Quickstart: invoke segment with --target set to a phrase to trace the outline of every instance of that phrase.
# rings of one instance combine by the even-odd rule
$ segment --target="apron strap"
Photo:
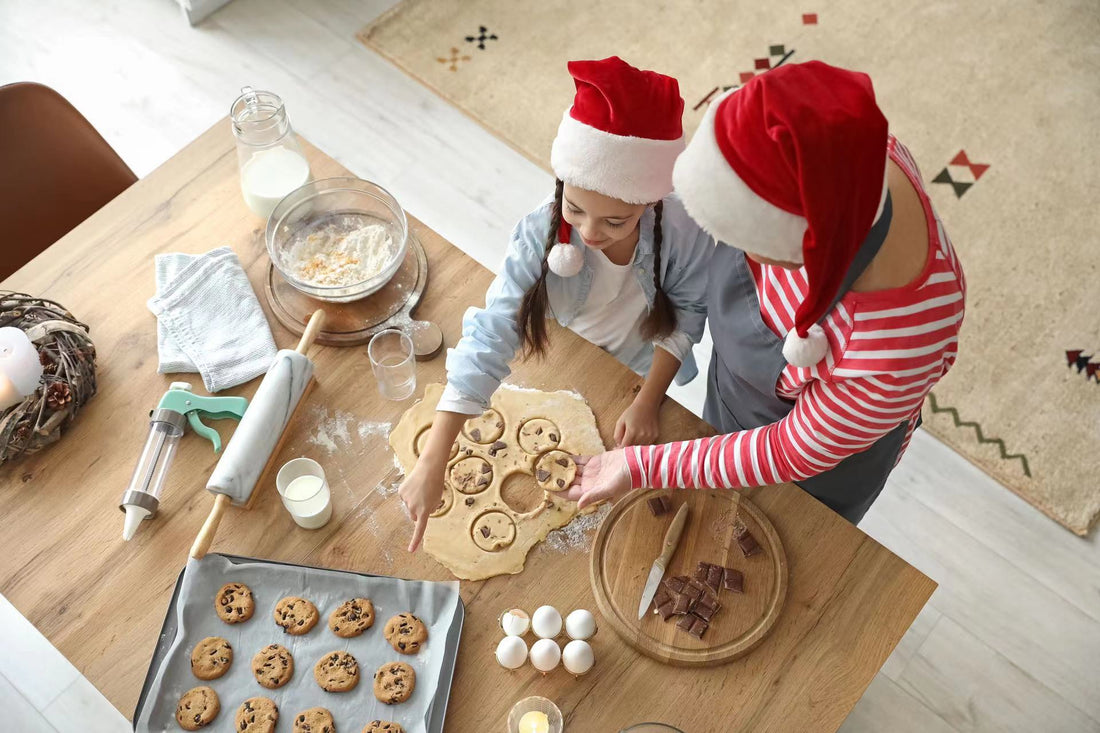
[[[829,306],[825,311],[826,315],[831,312],[843,297],[849,292],[851,288],[880,250],[886,238],[890,227],[892,216],[892,201],[889,191],[887,193],[882,214],[875,223],[857,252],[848,270],[836,295]]]

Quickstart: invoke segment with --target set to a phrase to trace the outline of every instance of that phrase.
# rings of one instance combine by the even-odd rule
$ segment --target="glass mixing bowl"
[[[275,268],[296,289],[312,297],[331,302],[347,302],[361,299],[377,291],[390,281],[405,258],[408,244],[408,226],[404,211],[391,194],[380,186],[357,178],[339,177],[311,181],[296,189],[279,201],[268,219],[265,235],[268,254]],[[294,260],[309,237],[313,236],[312,251],[328,242],[335,243],[341,236],[370,224],[381,224],[389,236],[389,252],[376,256],[380,269],[359,281],[330,284],[303,277]]]

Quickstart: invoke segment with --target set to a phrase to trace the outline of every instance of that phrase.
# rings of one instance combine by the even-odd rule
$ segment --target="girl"
[[[876,499],[918,425],[924,397],[954,363],[966,295],[962,268],[926,193],[913,157],[889,132],[867,76],[816,62],[779,66],[713,103],[674,172],[676,189],[694,219],[721,241],[711,263],[709,316],[714,345],[704,418],[726,435],[685,442],[612,451],[587,462],[569,496],[582,506],[617,496],[632,487],[747,487],[792,481],[855,524]]]
[[[554,197],[517,224],[504,265],[487,293],[485,308],[471,308],[464,317],[462,340],[447,354],[448,381],[419,461],[399,489],[415,527],[409,550],[418,548],[431,512],[439,505],[450,448],[466,419],[487,409],[491,397],[509,371],[509,362],[521,346],[525,356],[547,352],[546,318],[551,315],[647,378],[642,388],[616,425],[615,442],[623,446],[656,439],[658,407],[672,379],[684,384],[698,373],[690,349],[702,336],[705,320],[706,267],[714,241],[690,220],[679,201],[671,197],[673,163],[684,147],[681,119],[684,105],[675,79],[633,67],[614,56],[600,61],[580,61],[567,64],[577,89],[572,107],[564,115],[550,154],[557,181]]]

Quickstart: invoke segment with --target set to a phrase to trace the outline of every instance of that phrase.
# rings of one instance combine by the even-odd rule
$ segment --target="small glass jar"
[[[285,196],[310,180],[309,164],[291,127],[282,99],[274,93],[254,90],[246,85],[231,107],[231,122],[237,149],[242,193],[247,206],[259,217],[267,219],[278,202]]]

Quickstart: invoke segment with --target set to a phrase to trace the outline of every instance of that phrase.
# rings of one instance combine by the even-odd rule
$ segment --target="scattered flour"
[[[551,531],[547,536],[543,544],[552,551],[563,553],[568,553],[574,551],[587,551],[591,545],[592,535],[610,511],[611,507],[610,503],[604,503],[594,512],[577,516],[568,524],[561,528]]]
[[[315,405],[312,409],[310,415],[315,425],[313,432],[308,439],[311,444],[323,449],[331,456],[338,450],[346,450],[361,442],[373,442],[381,438],[388,448],[386,440],[392,428],[391,423],[363,421],[347,411],[337,410],[331,413],[322,405]]]

